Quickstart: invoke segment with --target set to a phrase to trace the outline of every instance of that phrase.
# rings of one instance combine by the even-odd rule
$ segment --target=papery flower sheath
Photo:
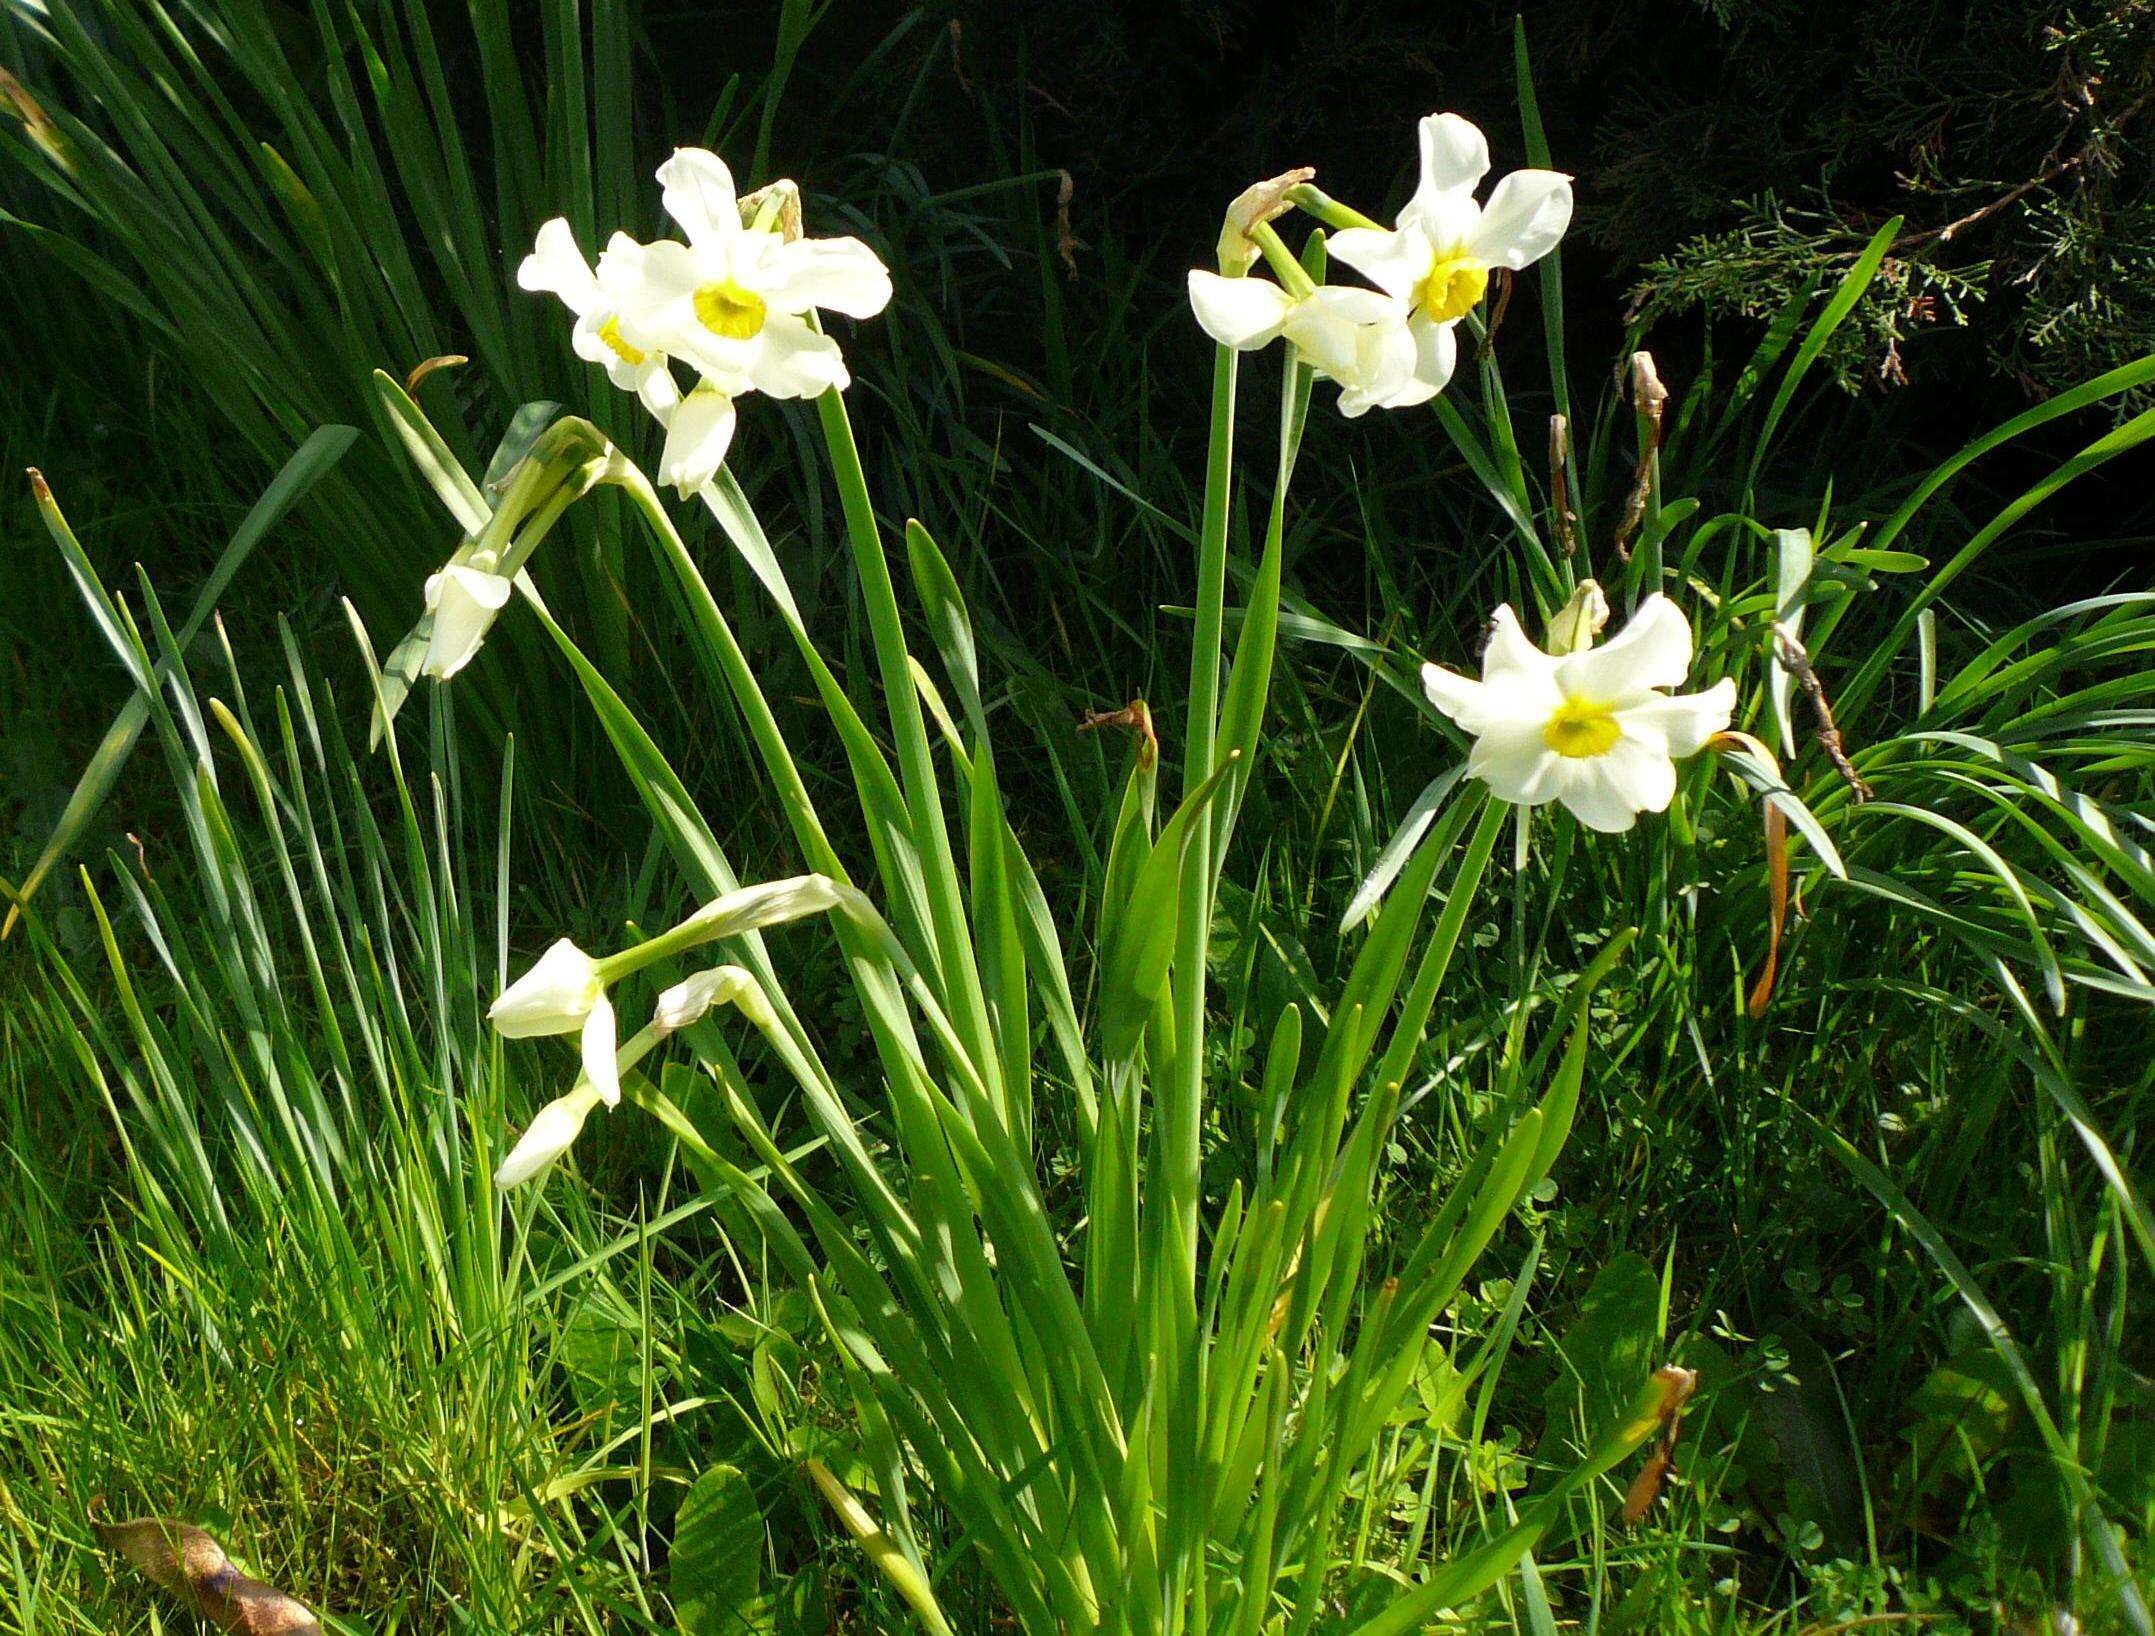
[[[1413,371],[1381,404],[1401,408],[1433,397],[1449,381],[1457,360],[1453,326],[1481,301],[1493,269],[1521,270],[1554,249],[1569,225],[1572,209],[1571,178],[1553,171],[1520,170],[1503,177],[1482,203],[1474,195],[1491,162],[1483,133],[1467,119],[1449,113],[1428,116],[1419,123],[1420,175],[1415,195],[1400,213],[1396,229],[1346,228],[1328,239],[1329,255],[1362,273],[1403,305],[1415,353]]]
[[[1478,681],[1428,663],[1421,670],[1425,691],[1434,705],[1476,738],[1465,770],[1502,799],[1529,806],[1558,801],[1591,829],[1613,833],[1629,830],[1641,811],[1665,811],[1676,788],[1675,762],[1696,753],[1731,721],[1735,684],[1726,677],[1699,694],[1668,693],[1684,681],[1692,660],[1691,626],[1676,605],[1658,593],[1642,603],[1620,633],[1606,644],[1552,656],[1528,639],[1509,605],[1496,609]]]

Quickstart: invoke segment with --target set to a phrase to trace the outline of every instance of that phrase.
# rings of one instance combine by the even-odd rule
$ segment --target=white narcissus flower
[[[1495,610],[1479,682],[1427,663],[1421,674],[1429,700],[1476,739],[1465,770],[1502,799],[1530,806],[1558,800],[1589,828],[1614,834],[1631,828],[1639,811],[1665,811],[1676,789],[1675,761],[1697,753],[1713,735],[1728,728],[1735,701],[1735,683],[1726,677],[1702,693],[1682,695],[1663,692],[1684,682],[1694,651],[1689,623],[1676,605],[1658,593],[1643,601],[1619,635],[1604,645],[1552,656],[1531,643],[1508,605]]]
[[[573,1144],[593,1108],[601,1101],[601,1093],[590,1084],[580,1084],[577,1088],[541,1108],[495,1173],[495,1187],[505,1190],[523,1184],[547,1168]]]
[[[557,217],[541,226],[532,252],[519,264],[517,283],[528,291],[554,293],[576,315],[571,344],[578,357],[604,366],[614,386],[636,393],[655,416],[665,422],[681,396],[662,353],[634,345],[625,338],[618,310],[606,300],[593,269],[577,245],[566,219]],[[615,235],[622,244],[634,245],[625,235]]]
[[[717,156],[700,149],[680,149],[658,170],[663,205],[689,239],[641,244],[618,234],[599,260],[596,278],[603,297],[619,315],[620,335],[631,347],[679,359],[695,368],[716,391],[733,398],[753,389],[777,397],[810,397],[850,382],[838,344],[815,329],[810,316],[817,308],[863,319],[881,312],[893,294],[889,273],[870,248],[856,238],[790,239],[779,229],[743,223],[732,174]]]
[[[1486,140],[1476,125],[1453,113],[1423,118],[1419,127],[1421,167],[1418,189],[1399,217],[1396,231],[1353,227],[1334,234],[1326,245],[1332,258],[1359,271],[1406,306],[1417,361],[1408,379],[1383,400],[1382,407],[1403,407],[1432,398],[1449,380],[1457,359],[1452,327],[1481,301],[1493,269],[1521,270],[1554,249],[1568,226],[1572,210],[1571,178],[1553,171],[1521,170],[1502,177],[1485,202],[1477,202],[1474,191],[1491,166]]]
[[[1197,268],[1188,274],[1189,299],[1198,323],[1217,343],[1239,351],[1258,350],[1284,337],[1311,366],[1343,387],[1339,407],[1352,418],[1396,393],[1415,368],[1414,346],[1396,301],[1375,291],[1328,285],[1299,296],[1266,279],[1250,276],[1228,277]]]
[[[489,1008],[488,1020],[507,1039],[579,1033],[584,1073],[609,1107],[619,1103],[620,1089],[616,1057],[616,1019],[599,965],[567,938],[556,941],[527,972],[508,987]]]
[[[495,571],[494,552],[481,550],[463,563],[454,562],[425,580],[424,605],[433,622],[427,649],[421,663],[421,673],[444,682],[455,675],[475,656],[491,626],[507,602],[512,591],[512,579]]]

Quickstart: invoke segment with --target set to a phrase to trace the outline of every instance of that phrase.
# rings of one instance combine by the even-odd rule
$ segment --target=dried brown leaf
[[[92,1510],[91,1524],[106,1547],[118,1553],[149,1581],[222,1630],[244,1636],[319,1636],[322,1628],[314,1614],[295,1599],[240,1572],[214,1537],[199,1527],[172,1519],[149,1517],[109,1523],[100,1519]]]

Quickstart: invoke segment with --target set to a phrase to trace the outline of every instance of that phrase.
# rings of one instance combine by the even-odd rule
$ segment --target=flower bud
[[[1591,578],[1580,583],[1567,603],[1549,622],[1547,652],[1558,655],[1589,650],[1609,619],[1610,607],[1599,583]]]
[[[780,179],[738,198],[738,209],[743,226],[753,227],[769,202],[775,200],[774,213],[775,227],[783,241],[792,242],[805,236],[800,191],[797,183],[789,179]]]
[[[697,928],[701,942],[742,934],[832,910],[844,899],[837,883],[822,875],[809,874],[741,887],[707,904],[684,924]]]

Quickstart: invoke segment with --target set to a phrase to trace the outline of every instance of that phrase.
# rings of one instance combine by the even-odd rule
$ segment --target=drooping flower
[[[714,389],[732,399],[752,390],[778,397],[809,397],[850,382],[838,345],[810,321],[817,308],[863,319],[883,311],[893,293],[888,271],[868,246],[856,238],[789,238],[774,220],[785,195],[771,195],[773,223],[744,222],[731,173],[718,156],[701,149],[679,149],[658,171],[664,208],[687,234],[687,244],[665,239],[644,245],[618,234],[599,260],[596,275],[600,290],[619,317],[620,336],[635,349],[676,358],[695,368]]]
[[[600,965],[568,939],[557,940],[524,975],[509,986],[490,1007],[487,1018],[504,1038],[523,1038],[578,1033],[584,1073],[609,1107],[618,1104],[620,1093],[616,1056],[616,1021]]]
[[[1323,286],[1298,295],[1267,279],[1253,276],[1228,277],[1196,268],[1188,274],[1189,299],[1200,326],[1218,343],[1238,351],[1258,350],[1284,337],[1318,373],[1341,384],[1340,410],[1351,418],[1388,399],[1410,378],[1415,365],[1414,347],[1397,302],[1379,292],[1344,286]]]
[[[1641,604],[1621,632],[1605,645],[1553,655],[1533,645],[1508,605],[1495,610],[1479,682],[1429,663],[1421,670],[1425,691],[1434,705],[1476,738],[1465,769],[1503,799],[1530,806],[1558,800],[1589,828],[1614,834],[1631,828],[1638,813],[1665,811],[1675,791],[1675,762],[1698,752],[1712,735],[1728,727],[1735,701],[1735,683],[1726,677],[1699,694],[1669,693],[1684,682],[1693,656],[1692,631],[1682,611],[1657,593]]]
[[[716,1006],[733,1003],[755,987],[755,978],[743,968],[735,965],[724,965],[699,971],[661,993],[654,1008],[652,1027],[667,1035],[693,1025]]]
[[[1568,226],[1572,209],[1571,178],[1557,172],[1521,169],[1502,178],[1483,203],[1474,192],[1491,165],[1485,137],[1469,120],[1449,113],[1427,116],[1419,125],[1421,169],[1417,191],[1399,215],[1396,230],[1350,227],[1333,235],[1326,246],[1333,259],[1356,269],[1405,306],[1416,362],[1407,380],[1382,401],[1382,407],[1403,407],[1432,398],[1448,382],[1457,361],[1453,326],[1481,301],[1493,269],[1521,270],[1554,249]]]
[[[668,414],[660,417],[667,431],[660,458],[659,481],[672,486],[685,499],[715,478],[728,452],[738,416],[733,399],[707,380],[701,382]]]
[[[424,582],[424,605],[433,622],[427,649],[421,663],[421,673],[443,682],[453,677],[472,659],[512,593],[511,578],[496,571],[495,554],[481,549],[463,563],[451,563]]]
[[[537,1176],[569,1149],[581,1131],[591,1110],[602,1100],[601,1093],[589,1083],[580,1083],[575,1089],[540,1109],[496,1171],[494,1181],[497,1189],[511,1189]]]

